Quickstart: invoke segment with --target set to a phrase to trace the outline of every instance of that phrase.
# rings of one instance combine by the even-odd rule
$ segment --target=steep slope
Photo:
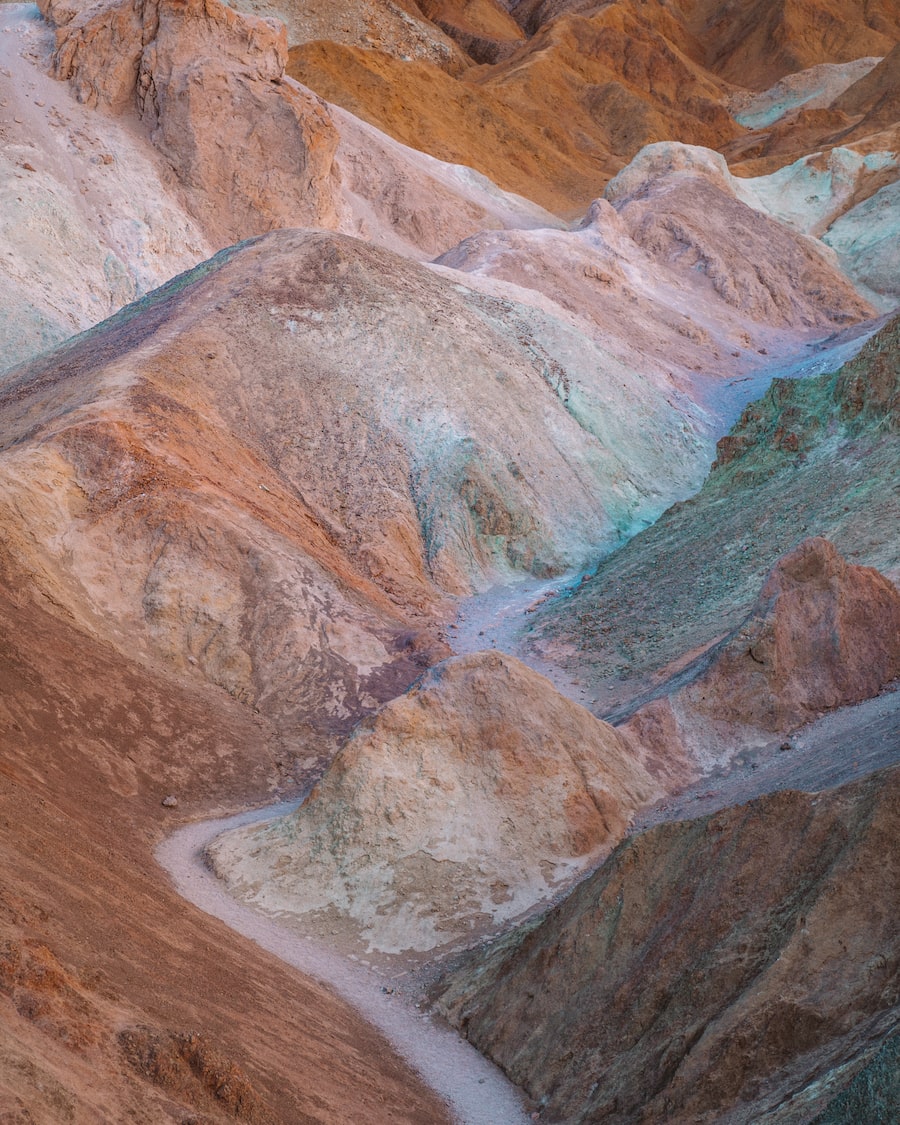
[[[723,105],[723,87],[625,3],[609,4],[588,18],[574,16],[551,24],[497,65],[474,69],[457,78],[427,63],[405,63],[385,53],[320,42],[300,45],[290,51],[289,74],[322,95],[409,144],[442,159],[470,164],[505,188],[528,196],[550,209],[569,216],[584,208],[612,175],[645,144],[667,138],[717,147],[741,132]]]
[[[897,399],[900,374],[900,321],[893,319],[840,372],[800,381],[776,380],[764,398],[748,407],[733,433],[719,442],[719,461],[701,491],[685,504],[678,504],[599,567],[595,575],[568,598],[548,604],[532,616],[529,637],[539,652],[555,656],[590,683],[602,709],[630,698],[739,625],[775,560],[810,534],[826,535],[850,561],[875,566],[896,581],[900,566],[896,537],[898,464]]]
[[[456,41],[476,63],[492,63],[512,53],[522,42],[523,34],[501,0],[418,0],[417,6],[427,17]]]
[[[490,951],[471,954],[438,988],[438,1009],[540,1101],[553,1121],[649,1122],[676,1120],[770,1123],[808,1120],[834,1097],[897,1024],[898,933],[892,908],[900,891],[896,838],[900,808],[900,771],[892,769],[824,794],[779,793],[697,820],[667,824],[627,840],[601,868],[537,924],[513,932]]]
[[[382,951],[427,950],[522,913],[620,839],[631,814],[661,792],[631,757],[628,743],[614,730],[556,692],[548,682],[512,658],[497,653],[483,653],[446,661],[356,729],[298,812],[258,828],[238,829],[218,838],[208,850],[215,872],[237,896],[279,916],[301,916],[310,927],[324,922],[333,935],[336,917],[353,928],[370,949]]]
[[[777,561],[749,615],[735,631],[678,676],[678,687],[670,687],[635,713],[625,728],[635,733],[638,756],[643,758],[642,747],[654,740],[657,758],[692,761],[704,774],[730,762],[741,751],[789,733],[826,711],[867,700],[900,675],[900,593],[891,582],[872,568],[847,565],[827,539],[811,538]]]
[[[803,70],[820,63],[842,63],[865,57],[886,55],[900,39],[900,17],[895,6],[882,0],[850,0],[846,3],[835,0],[754,0],[737,10],[726,7],[716,0],[677,0],[676,7],[684,22],[704,51],[701,61],[717,74],[737,85],[762,90],[787,74]]]
[[[152,0],[133,8],[131,4],[72,5],[45,0],[41,10],[56,29],[55,76],[69,80],[80,102],[121,111],[135,106],[154,144],[170,164],[216,249],[274,227],[336,225],[337,174],[332,161],[338,138],[324,106],[309,93],[281,82],[288,53],[284,26],[237,13],[215,0],[182,4]],[[246,155],[236,164],[230,154],[235,145]]]
[[[447,1119],[443,1108],[373,1030],[328,991],[315,985],[179,898],[152,859],[152,849],[181,814],[160,804],[171,793],[194,814],[270,797],[281,772],[279,741],[273,727],[217,689],[130,658],[61,618],[49,603],[35,604],[31,575],[11,567],[4,549],[0,593],[0,859],[4,875],[0,889],[0,1117],[7,1121],[88,1124],[104,1121],[150,1123],[194,1121],[272,1125],[356,1120],[426,1124]]]
[[[870,310],[836,270],[831,250],[800,234],[782,229],[764,213],[781,198],[772,182],[732,178],[722,157],[707,149],[664,142],[646,148],[607,186],[606,199],[595,201],[579,228],[568,231],[541,230],[479,233],[437,259],[436,264],[464,272],[485,291],[501,295],[505,288],[519,300],[548,298],[577,316],[611,348],[648,372],[656,370],[672,390],[698,397],[718,425],[730,425],[765,371],[810,343],[808,336],[868,314]],[[859,161],[848,168],[846,195],[867,175]],[[760,244],[768,247],[764,264],[754,252]],[[828,200],[839,194],[836,177],[832,177]]]
[[[290,46],[320,40],[353,46],[378,49],[401,59],[425,60],[453,73],[459,73],[471,64],[471,60],[446,32],[424,16],[420,5],[414,0],[344,0],[339,4],[323,0],[242,0],[236,6],[239,10],[278,20],[285,23]]]
[[[74,103],[66,87],[48,76],[54,34],[26,5],[4,5],[0,6],[0,99],[4,106],[0,132],[4,141],[0,167],[0,369],[21,361],[112,314],[117,308],[211,255],[212,247],[171,186],[164,161],[124,124]]]
[[[442,650],[433,629],[448,609],[443,598],[515,572],[547,573],[577,565],[686,490],[703,462],[704,446],[692,425],[691,405],[630,368],[558,315],[474,292],[423,267],[339,235],[278,231],[224,253],[42,360],[8,373],[0,391],[5,535],[40,592],[127,651],[161,655],[187,675],[201,674],[277,720],[297,755],[305,743],[346,731],[361,714],[401,691]],[[629,399],[642,407],[625,415],[617,407]]]
[[[203,113],[194,120],[196,151],[206,164],[202,180],[191,174],[190,165],[152,142],[146,119],[138,122],[126,96],[121,108],[83,105],[71,96],[72,86],[49,77],[57,45],[53,31],[27,5],[0,6],[0,99],[6,106],[2,123],[0,254],[0,368],[11,366],[96,323],[130,301],[209,257],[218,239],[258,234],[283,221],[292,224],[310,221],[308,211],[284,209],[291,195],[280,195],[280,213],[266,206],[254,183],[277,182],[278,150],[289,134],[279,133],[276,151],[244,150],[244,184],[231,180],[223,196],[206,156],[223,151],[223,123]],[[310,127],[336,146],[331,163],[334,220],[321,212],[316,220],[415,258],[432,258],[476,231],[498,227],[560,226],[560,221],[527,200],[509,195],[469,168],[446,164],[405,147],[343,111],[319,106]],[[81,39],[72,81],[79,90],[87,72],[102,76],[115,67],[117,44],[97,34],[88,41]],[[237,68],[226,20],[207,22],[202,48],[216,72],[227,75]],[[180,87],[191,67],[180,64],[152,70],[153,82],[162,90]],[[254,128],[252,103],[231,107],[238,116],[228,129]],[[65,43],[75,34],[71,21],[59,31]]]

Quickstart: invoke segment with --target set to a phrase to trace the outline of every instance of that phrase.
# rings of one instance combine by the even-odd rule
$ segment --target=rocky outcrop
[[[264,910],[316,918],[334,909],[347,916],[369,948],[383,951],[426,950],[522,913],[553,891],[555,886],[619,840],[633,811],[661,792],[630,756],[628,744],[615,730],[556,692],[550,683],[512,658],[494,652],[456,658],[433,668],[410,690],[358,727],[301,808],[289,817],[254,829],[240,829],[218,838],[208,851],[216,871],[234,893]]]
[[[285,28],[274,21],[244,15],[216,0],[109,2],[94,6],[44,0],[42,12],[57,27],[57,47],[54,64],[57,77],[70,81],[80,101],[117,110],[135,106],[150,132],[151,140],[170,163],[216,248],[280,226],[336,226],[339,180],[333,159],[338,137],[325,106],[306,91],[282,81],[287,57]]]
[[[717,365],[708,377],[718,385],[730,372],[745,374],[747,361],[759,363],[760,347],[768,354],[778,346],[773,327],[790,334],[809,326],[837,326],[871,311],[839,271],[830,252],[800,232],[787,231],[765,214],[754,194],[757,181],[735,180],[721,155],[707,149],[672,143],[649,145],[607,186],[604,198],[594,201],[577,230],[482,231],[436,259],[437,263],[482,278],[497,279],[540,294],[581,317],[624,353],[633,348],[651,369],[651,359],[668,380],[676,379],[675,371],[704,372],[711,349]],[[752,259],[751,248],[763,242],[769,247],[764,268]]]
[[[606,197],[615,207],[636,243],[656,256],[702,273],[717,296],[752,318],[774,324],[814,324],[823,316],[837,323],[866,318],[872,310],[837,272],[822,245],[784,228],[775,235],[767,219],[741,201],[723,158],[710,150],[680,144],[662,143],[646,147],[607,187]],[[766,243],[772,249],[764,268],[757,260],[756,247]],[[775,275],[784,281],[775,284]]]
[[[895,769],[821,795],[781,792],[698,820],[667,824],[630,839],[539,924],[513,933],[490,952],[471,954],[438,988],[438,1009],[541,1103],[552,1121],[646,1123],[664,1120],[727,1120],[737,1123],[806,1121],[852,1077],[854,1059],[864,1060],[898,1018],[897,975],[900,952],[891,904],[900,892],[896,839],[900,809],[900,771]]]
[[[736,631],[699,662],[702,669],[687,685],[648,705],[657,724],[663,711],[669,716],[667,732],[676,760],[687,756],[707,770],[734,755],[746,744],[779,734],[787,734],[822,712],[867,699],[900,675],[900,593],[890,580],[871,568],[848,565],[828,540],[812,537],[777,562],[752,611]],[[641,708],[626,726],[640,740],[648,720]]]
[[[296,756],[348,731],[362,715],[398,693],[444,650],[436,633],[449,593],[467,592],[516,571],[542,574],[577,564],[670,497],[657,495],[655,480],[669,489],[690,478],[703,452],[688,412],[669,402],[666,390],[618,362],[554,314],[487,297],[423,266],[342,236],[285,230],[226,252],[52,355],[9,374],[0,392],[0,475],[10,508],[3,534],[43,595],[119,645],[208,679],[274,718]],[[618,418],[612,408],[628,393],[644,410]]]
[[[524,38],[520,29],[501,0],[418,0],[417,7],[437,26],[451,37],[477,63],[494,63],[510,54],[522,43]]]
[[[783,730],[800,724],[813,714],[868,698],[900,674],[900,593],[890,581],[871,568],[848,565],[827,539],[808,539],[776,563],[755,608],[736,636],[719,651],[712,670],[690,689],[690,705],[725,719],[734,717],[769,730]]]
[[[412,146],[445,160],[470,164],[506,189],[523,194],[558,214],[570,216],[585,208],[614,173],[645,144],[674,138],[694,144],[720,146],[741,132],[725,107],[722,85],[667,38],[668,27],[657,28],[629,3],[599,5],[584,15],[567,15],[543,28],[507,58],[457,77],[423,62],[403,63],[386,53],[321,42],[302,44],[291,51],[290,73],[310,88]]]

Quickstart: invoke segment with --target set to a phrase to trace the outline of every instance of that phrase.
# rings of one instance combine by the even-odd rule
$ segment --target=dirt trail
[[[886,767],[900,763],[900,682],[896,682],[873,699],[828,713],[787,737],[781,736],[755,750],[738,755],[728,770],[706,776],[690,789],[664,799],[638,817],[631,829],[632,835],[664,821],[691,819],[749,801],[764,794],[787,789],[817,792],[836,787]]]
[[[442,1021],[418,1010],[404,994],[361,964],[354,963],[313,940],[301,936],[271,918],[259,914],[231,898],[203,862],[202,851],[213,838],[226,830],[283,816],[297,808],[297,801],[246,811],[233,817],[196,823],[182,828],[164,841],[155,852],[157,860],[169,874],[177,891],[200,909],[217,918],[294,967],[335,990],[386,1036],[390,1043],[446,1103],[459,1125],[521,1125],[530,1120],[520,1093],[499,1070]]]

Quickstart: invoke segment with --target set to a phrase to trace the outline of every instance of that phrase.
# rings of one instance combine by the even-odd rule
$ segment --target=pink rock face
[[[151,131],[151,140],[168,160],[188,194],[191,206],[217,248],[279,227],[336,225],[336,195],[340,180],[333,160],[339,137],[324,102],[294,84],[281,81],[287,57],[286,29],[276,21],[240,14],[216,0],[129,0],[75,9],[68,1],[42,0],[43,15],[57,26],[56,76],[71,82],[80,101],[122,112],[133,104]]]
[[[875,695],[884,684],[900,674],[900,594],[888,579],[872,568],[849,565],[828,540],[818,537],[806,540],[777,563],[761,593],[754,613],[717,663],[711,679],[722,704],[735,707],[765,728],[775,730],[805,720],[813,713],[860,701]]]

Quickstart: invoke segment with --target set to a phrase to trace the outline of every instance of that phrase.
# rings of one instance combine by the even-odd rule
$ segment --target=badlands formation
[[[587,1122],[892,1122],[900,1118],[898,883],[900,711],[900,10],[892,0],[613,0],[238,0],[47,0],[0,6],[0,1029],[0,1123]],[[292,811],[223,833],[185,864],[250,906],[218,920],[215,896],[173,883],[153,855],[178,827],[278,801]],[[404,1044],[429,1037],[445,1019],[481,1052],[475,1098],[456,1097],[477,1071],[451,1051],[430,1062]],[[369,965],[372,1000],[348,1002],[343,969],[297,970],[324,942],[329,966]]]

